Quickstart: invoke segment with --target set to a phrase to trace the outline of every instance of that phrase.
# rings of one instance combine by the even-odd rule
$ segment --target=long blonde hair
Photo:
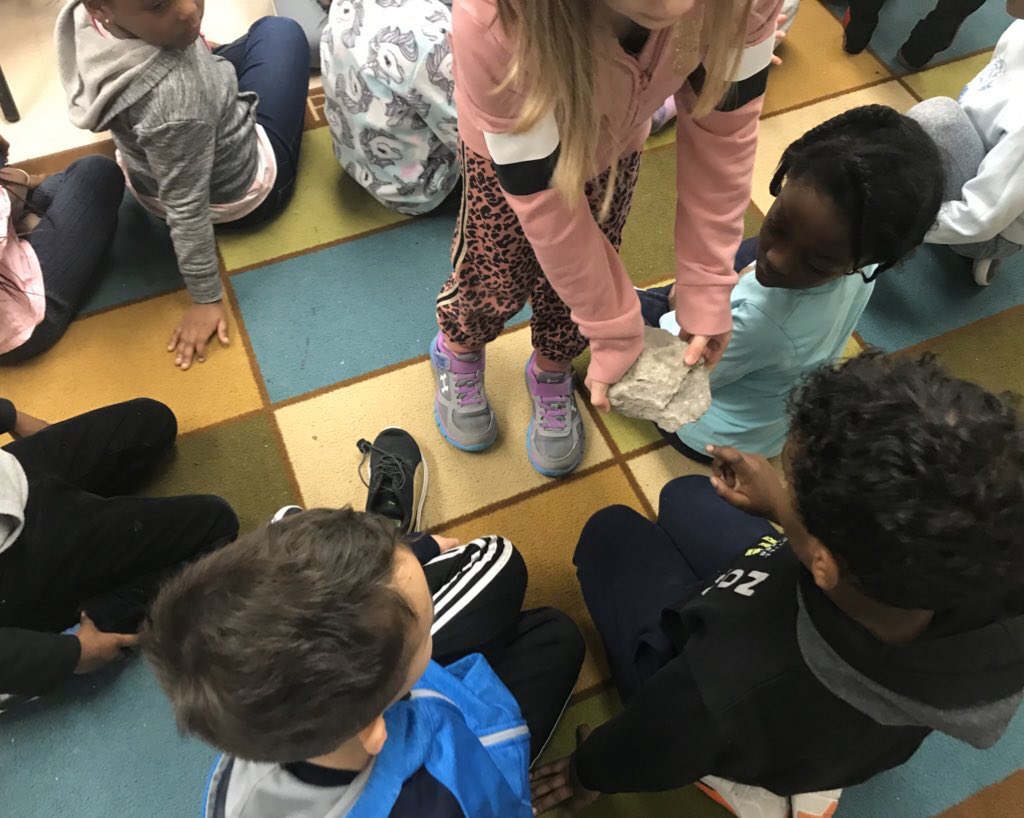
[[[515,131],[527,131],[553,108],[560,136],[560,155],[553,177],[554,187],[573,203],[586,183],[600,168],[595,168],[598,145],[605,127],[595,104],[596,46],[599,0],[496,0],[499,20],[514,46],[513,59],[501,89],[514,87],[523,92],[525,99]],[[754,0],[705,0],[703,18],[692,20],[702,31],[685,30],[685,21],[676,27],[676,61],[689,60],[704,47],[705,78],[692,115],[699,118],[714,110],[728,89],[743,50],[747,22]],[[605,192],[602,219],[611,205],[617,157]]]

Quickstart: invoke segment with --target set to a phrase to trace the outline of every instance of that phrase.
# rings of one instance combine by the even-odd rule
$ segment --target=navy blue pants
[[[113,161],[103,156],[94,155],[77,160],[62,172],[52,175],[30,194],[28,201],[33,210],[41,215],[41,221],[26,239],[37,256],[43,276],[46,300],[45,316],[28,340],[19,347],[0,356],[0,363],[8,364],[26,361],[48,350],[62,337],[71,321],[94,288],[101,269],[99,263],[114,233],[125,184],[122,172]]]
[[[271,192],[255,211],[229,225],[235,227],[245,227],[259,224],[276,215],[291,199],[298,170],[310,73],[308,43],[302,28],[293,20],[281,17],[264,17],[254,23],[246,35],[232,43],[218,47],[214,53],[232,63],[237,73],[239,91],[259,94],[255,120],[265,129],[273,148],[277,165],[277,176]]]
[[[661,492],[657,522],[652,522],[627,506],[615,505],[596,512],[583,529],[573,559],[587,608],[602,638],[614,681],[624,702],[628,699],[675,654],[660,625],[662,611],[722,572],[751,543],[775,531],[768,522],[735,509],[717,495],[706,477],[688,476],[670,481]]]

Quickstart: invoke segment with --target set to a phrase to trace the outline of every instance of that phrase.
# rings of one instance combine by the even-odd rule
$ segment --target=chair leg
[[[0,110],[7,121],[13,123],[20,120],[20,115],[12,94],[3,72],[2,67],[0,67]]]

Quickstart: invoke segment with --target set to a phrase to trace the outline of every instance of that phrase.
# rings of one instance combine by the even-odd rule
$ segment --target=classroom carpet
[[[570,751],[576,724],[600,724],[621,707],[608,682],[600,641],[585,610],[570,561],[577,537],[591,513],[617,502],[653,516],[662,486],[675,476],[702,471],[663,445],[651,426],[583,409],[590,447],[580,470],[568,480],[541,478],[527,462],[522,435],[531,411],[520,373],[530,348],[526,310],[491,347],[488,385],[503,431],[496,446],[481,455],[460,454],[442,441],[434,425],[427,347],[434,333],[433,298],[449,272],[452,212],[412,220],[383,209],[342,172],[333,156],[320,93],[311,91],[297,192],[286,213],[259,231],[221,231],[217,242],[232,320],[231,343],[185,374],[174,369],[162,345],[186,301],[165,227],[126,197],[104,279],[65,339],[52,352],[24,366],[0,369],[0,392],[33,415],[52,420],[139,395],[161,399],[176,411],[182,431],[174,461],[145,489],[152,494],[216,492],[237,508],[244,531],[259,525],[282,504],[363,506],[356,441],[392,424],[408,429],[420,442],[432,475],[425,522],[431,530],[465,538],[496,531],[514,540],[531,570],[527,605],[554,604],[574,615],[585,633],[589,653],[572,703],[547,753],[551,759]],[[0,718],[0,815],[16,818],[174,818],[199,815],[205,775],[216,753],[201,743],[178,735],[168,706],[145,663],[136,659],[98,675],[77,678],[57,692]],[[838,7],[804,0],[769,83],[746,233],[754,235],[771,200],[767,187],[782,149],[814,124],[855,105],[880,102],[904,110],[925,97],[956,94],[983,65],[1008,19],[1001,3],[990,2],[966,24],[954,47],[925,71],[905,76],[892,60],[897,46],[931,0],[889,0],[873,49],[853,58],[842,53]],[[912,353],[935,352],[958,374],[997,389],[1024,391],[1024,255],[1004,265],[1002,276],[985,290],[971,283],[967,262],[942,248],[925,248],[881,279],[849,349],[852,355],[867,345]],[[932,736],[908,764],[844,793],[838,818],[990,818],[1024,815],[1024,717],[1018,717],[997,747],[981,753],[942,736]],[[674,134],[670,129],[648,144],[622,254],[637,285],[661,282],[673,274]],[[668,816],[720,818],[727,813],[691,787],[656,795],[603,797],[584,814],[593,818]],[[33,170],[57,170],[84,151],[112,151],[103,145],[34,160]]]

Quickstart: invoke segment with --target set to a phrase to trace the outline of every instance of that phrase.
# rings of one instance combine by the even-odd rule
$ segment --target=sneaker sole
[[[698,780],[693,785],[707,797],[717,803],[733,815],[737,815],[730,803],[713,788]]]
[[[444,439],[451,445],[457,449],[464,452],[475,453],[483,451],[491,447],[496,442],[498,434],[496,423],[493,437],[488,441],[478,444],[465,444],[458,442],[451,437],[441,421],[437,398],[435,396],[434,414],[435,422],[439,431]],[[434,344],[433,340],[428,349],[428,353],[433,374],[437,377],[436,370],[433,359]]]
[[[423,469],[422,473],[421,496],[412,521],[412,530],[408,533],[421,532],[423,512],[428,491],[429,481],[429,470],[427,462],[423,455],[421,450],[420,454],[421,458],[420,463]],[[392,430],[407,431],[398,427],[386,427],[382,431]]]
[[[547,477],[556,478],[565,476],[573,472],[578,468],[582,461],[585,448],[585,427],[581,425],[581,454],[579,459],[574,464],[567,468],[561,469],[547,469],[543,468],[535,462],[531,454],[530,444],[535,422],[532,418],[527,429],[525,442],[528,459],[532,467],[540,474]],[[529,383],[528,374],[529,358],[524,371],[524,377],[529,393]]]

